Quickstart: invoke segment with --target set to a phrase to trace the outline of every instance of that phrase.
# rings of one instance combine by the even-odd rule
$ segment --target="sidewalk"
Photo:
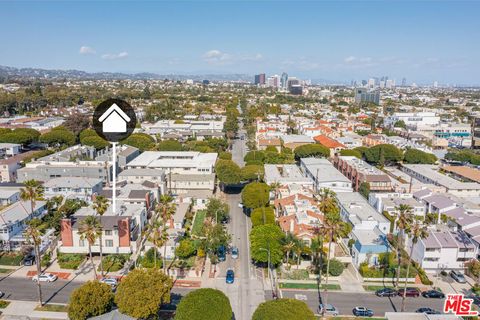
[[[38,306],[38,302],[24,301],[13,300],[9,300],[10,304],[4,309],[1,309],[2,313],[1,319],[11,320],[16,319],[32,319],[36,318],[41,319],[68,319],[67,313],[63,312],[57,312],[37,311],[34,309]]]

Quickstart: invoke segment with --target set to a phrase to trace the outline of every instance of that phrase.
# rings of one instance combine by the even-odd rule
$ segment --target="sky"
[[[400,83],[404,76],[408,83],[428,84],[437,81],[441,84],[480,84],[480,1],[411,1],[405,0],[347,1],[196,1],[35,1],[0,1],[0,65],[18,67],[32,67],[50,69],[75,69],[93,72],[150,72],[164,74],[240,73],[245,74],[265,73],[269,75],[285,73],[304,79],[325,79],[331,81],[346,81],[388,76]]]

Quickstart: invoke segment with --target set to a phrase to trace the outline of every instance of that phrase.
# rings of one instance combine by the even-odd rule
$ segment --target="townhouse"
[[[55,196],[61,196],[65,199],[79,199],[91,203],[94,194],[97,194],[101,192],[103,187],[103,180],[96,178],[70,177],[61,177],[59,178],[54,178],[49,180],[44,183],[44,196],[47,198],[51,198]]]
[[[338,171],[333,165],[333,164],[326,159],[318,158],[302,158],[300,161],[300,166],[306,177],[312,180],[316,191],[320,190],[323,188],[327,188],[337,193],[342,192],[353,192],[352,182],[345,176]]]

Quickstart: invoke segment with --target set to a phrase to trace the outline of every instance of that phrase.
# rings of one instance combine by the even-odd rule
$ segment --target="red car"
[[[399,289],[398,292],[398,296],[403,297],[405,291],[405,296],[408,297],[419,297],[420,295],[420,291],[416,288],[408,287],[405,289]]]

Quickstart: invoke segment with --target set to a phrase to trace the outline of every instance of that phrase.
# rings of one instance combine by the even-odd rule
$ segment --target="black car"
[[[417,308],[416,313],[435,314],[440,314],[440,312],[430,308],[427,307],[423,307],[418,309]]]
[[[382,289],[378,290],[374,293],[379,297],[392,297],[397,296],[397,291],[391,288],[384,288]]]
[[[0,298],[1,298],[6,294],[4,292],[0,291]]]
[[[367,317],[371,317],[375,314],[374,313],[372,310],[362,306],[356,306],[352,311],[355,316]]]
[[[221,261],[221,262],[226,260],[226,248],[224,246],[220,246],[217,252],[218,260]]]
[[[445,296],[442,292],[435,290],[430,290],[422,292],[422,296],[426,298],[438,298],[442,299],[446,297]]]
[[[22,264],[25,266],[30,266],[34,265],[35,261],[35,257],[36,256],[30,255],[23,257]]]

